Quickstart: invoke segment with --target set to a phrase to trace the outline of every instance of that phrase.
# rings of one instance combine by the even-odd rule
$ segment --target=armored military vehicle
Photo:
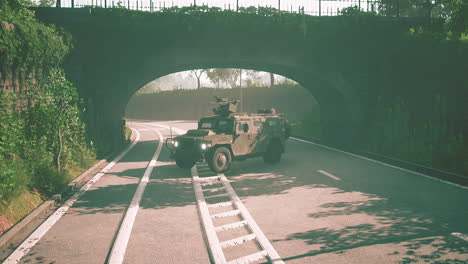
[[[239,101],[233,101],[226,98],[215,97],[217,106],[213,110],[215,116],[204,117],[199,120],[197,129],[189,130],[186,134],[172,138],[166,139],[166,145],[171,153],[171,158],[175,159],[176,163],[179,167],[188,169],[194,166],[195,162],[206,160],[211,170],[218,173],[228,170],[233,160],[244,160],[248,158],[262,156],[265,163],[274,164],[280,162],[281,157],[285,150],[285,140],[289,137],[290,129],[287,121],[282,114],[276,113],[275,109],[263,110],[259,110],[258,113],[236,113]]]

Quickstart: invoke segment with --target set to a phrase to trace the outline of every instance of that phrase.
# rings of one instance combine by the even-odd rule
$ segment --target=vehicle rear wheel
[[[275,164],[280,162],[282,154],[282,149],[280,141],[276,140],[270,142],[266,151],[263,156],[263,159],[265,163],[270,164]]]
[[[229,169],[232,159],[231,153],[230,152],[228,148],[224,147],[220,147],[216,149],[209,155],[208,154],[207,162],[211,170],[217,173],[220,173],[225,171]]]

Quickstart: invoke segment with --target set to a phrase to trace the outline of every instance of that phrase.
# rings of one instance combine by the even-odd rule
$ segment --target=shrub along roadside
[[[77,93],[76,88],[66,81],[62,70],[54,69],[45,80],[22,93],[9,92],[3,91],[0,95],[0,154],[0,195],[1,200],[8,200],[17,195],[16,191],[26,187],[37,190],[44,195],[49,195],[55,192],[70,180],[69,171],[76,167],[86,168],[94,159],[94,153],[92,149],[92,145],[88,143],[85,137],[85,126],[81,117],[84,111],[81,100]],[[26,107],[17,108],[21,104],[27,104]]]
[[[75,177],[77,173],[87,168],[95,161],[95,157],[92,145],[87,142],[84,123],[81,117],[84,111],[81,100],[78,95],[75,87],[65,80],[63,71],[59,69],[53,69],[47,78],[35,85],[31,84],[29,89],[21,93],[3,91],[0,95],[0,195],[1,202],[0,214],[18,197],[24,197],[24,194],[31,191],[40,193],[44,198],[58,191]]]
[[[50,195],[58,191],[66,184],[95,161],[94,149],[86,136],[86,129],[84,120],[85,110],[75,87],[65,79],[64,71],[59,67],[72,46],[70,35],[57,28],[39,22],[34,18],[34,13],[26,8],[21,0],[0,1],[0,168],[0,233],[25,216]]]
[[[446,170],[464,175],[468,175],[468,165],[465,154],[468,150],[468,143],[466,137],[451,125],[447,119],[447,101],[443,96],[435,94],[426,94],[414,100],[404,100],[401,98],[396,98],[393,102],[385,104],[375,111],[369,126],[367,143],[365,150],[371,152],[435,168]],[[423,113],[414,114],[415,110],[410,110],[412,106],[416,104],[416,100],[425,102],[428,106]]]

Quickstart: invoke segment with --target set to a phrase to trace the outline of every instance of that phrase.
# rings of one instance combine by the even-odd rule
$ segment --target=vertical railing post
[[[359,10],[361,10],[361,0],[359,0],[358,3]]]
[[[71,8],[74,8],[74,0],[71,0]]]
[[[399,0],[395,0],[397,1],[396,10],[397,14],[396,15],[398,18],[400,15],[400,1]]]
[[[278,10],[281,11],[281,0],[278,0]]]
[[[239,0],[236,0],[236,10],[238,13],[239,7]]]
[[[196,6],[196,0],[194,0],[193,3],[194,6]]]
[[[104,0],[104,7],[107,8],[107,0]]]
[[[319,16],[321,16],[321,0],[319,0]]]

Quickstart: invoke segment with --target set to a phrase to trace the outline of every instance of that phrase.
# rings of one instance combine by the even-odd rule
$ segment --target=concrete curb
[[[105,158],[101,160],[88,169],[63,188],[62,188],[58,194],[54,195],[51,199],[56,201],[58,202],[62,200],[62,196],[70,191],[74,191],[77,189],[86,182],[88,181],[89,175],[90,177],[92,171],[101,166],[114,156],[115,156],[115,153],[112,153]],[[0,246],[1,248],[1,243]]]
[[[16,224],[0,237],[0,261],[7,257],[15,246],[23,241],[25,237],[35,230],[49,215],[51,211],[60,200],[65,193],[76,190],[80,185],[84,184],[95,169],[103,165],[110,158],[116,154],[114,153],[99,161],[76,178],[61,190],[58,194],[54,195],[48,200],[44,202],[19,222]]]
[[[49,214],[51,210],[55,204],[55,200],[47,200],[34,210],[27,216],[0,237],[0,249],[1,255],[11,247],[17,244],[22,242],[24,237],[37,227],[37,224],[41,223]],[[1,260],[2,258],[7,256],[2,256]]]

